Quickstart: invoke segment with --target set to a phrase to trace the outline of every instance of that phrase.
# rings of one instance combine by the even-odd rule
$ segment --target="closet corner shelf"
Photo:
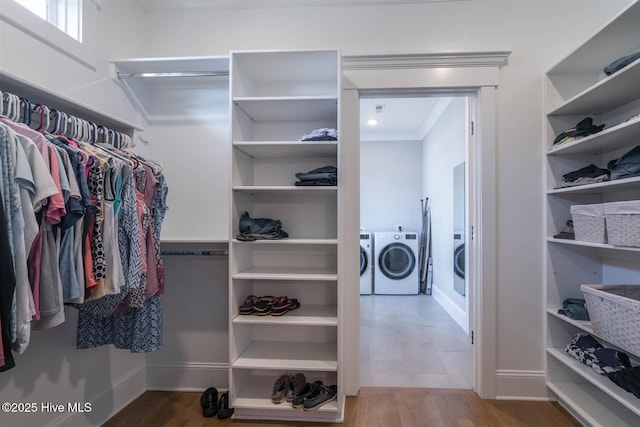
[[[568,317],[558,313],[559,308],[549,308],[545,311],[550,315],[559,319],[580,329],[589,334],[594,334],[592,326],[590,321],[583,321],[572,319]]]
[[[593,385],[606,393],[631,411],[636,415],[640,415],[640,400],[633,395],[614,383],[605,375],[598,374],[594,369],[577,361],[565,353],[562,349],[552,348],[547,348],[547,353],[561,363],[569,367],[576,373]]]
[[[311,281],[337,281],[337,273],[335,269],[321,268],[287,267],[288,268],[268,267],[252,267],[232,274],[232,278],[237,279],[251,279],[274,280],[288,280]]]
[[[233,369],[257,369],[293,371],[310,371],[333,372],[337,371],[337,348],[335,343],[266,341],[253,341],[232,364]]]
[[[233,324],[250,324],[273,325],[294,325],[317,326],[337,326],[337,306],[311,305],[306,305],[303,300],[301,305],[298,309],[288,312],[284,315],[278,316],[237,315],[233,319]]]
[[[577,194],[582,193],[602,194],[603,193],[624,190],[640,186],[640,176],[627,178],[601,182],[593,184],[580,185],[576,186],[547,190],[547,195]]]
[[[597,115],[608,112],[620,107],[640,98],[640,87],[637,83],[640,79],[640,59],[612,75],[607,77],[568,100],[552,110],[547,114],[548,116],[561,115]]]
[[[548,156],[555,155],[593,154],[609,152],[627,147],[632,147],[640,143],[640,116],[628,121],[580,139],[550,147],[547,152]]]
[[[235,141],[233,146],[250,156],[256,158],[284,158],[335,157],[337,154],[337,141]]]
[[[548,237],[547,240],[549,243],[569,245],[572,246],[578,246],[617,251],[636,252],[640,252],[640,248],[636,247],[614,246],[615,245],[596,243],[579,241],[567,239],[559,239]]]
[[[237,192],[256,194],[272,194],[276,193],[283,194],[283,193],[312,195],[323,194],[332,194],[337,192],[337,186],[306,186],[284,185],[246,186],[240,185],[233,185],[233,190]]]
[[[245,241],[240,240],[236,239],[232,239],[232,243],[242,245],[265,245],[269,246],[274,245],[274,246],[287,245],[335,245],[339,242],[337,238],[284,238],[286,239],[272,240],[267,240]]]

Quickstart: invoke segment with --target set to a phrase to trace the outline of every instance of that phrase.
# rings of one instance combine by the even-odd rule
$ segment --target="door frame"
[[[499,78],[499,68],[505,65],[510,52],[490,52],[485,53],[353,56],[342,58],[343,76],[339,124],[342,142],[340,149],[341,160],[349,159],[350,168],[342,168],[340,203],[346,203],[356,208],[348,210],[350,216],[341,220],[340,232],[343,237],[341,254],[345,254],[342,270],[343,283],[359,283],[359,263],[353,262],[354,268],[348,267],[348,252],[359,253],[359,176],[359,99],[362,92],[369,96],[378,92],[409,94],[413,92],[446,95],[472,93],[470,115],[474,123],[474,131],[470,138],[468,150],[470,187],[468,216],[470,253],[469,262],[469,290],[473,297],[469,307],[470,331],[473,335],[474,391],[482,398],[493,399],[496,395],[496,271],[496,95]],[[346,395],[357,395],[360,387],[360,323],[359,286],[341,286],[341,311],[343,322],[339,339],[342,344],[339,357],[342,362],[341,379]]]

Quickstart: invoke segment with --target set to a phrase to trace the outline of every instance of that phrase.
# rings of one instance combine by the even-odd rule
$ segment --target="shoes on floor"
[[[218,408],[218,390],[214,387],[210,387],[205,390],[201,396],[200,401],[204,417],[212,417],[216,415]]]
[[[223,393],[218,402],[217,415],[218,419],[225,419],[231,417],[234,413],[234,408],[229,408],[229,397],[228,392]]]

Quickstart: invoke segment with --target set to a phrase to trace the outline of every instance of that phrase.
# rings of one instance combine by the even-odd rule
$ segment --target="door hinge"
[[[474,226],[471,226],[471,240],[474,240]]]
[[[471,121],[471,135],[474,135],[474,121]]]
[[[472,329],[471,334],[471,343],[473,346],[474,342],[474,332]]]

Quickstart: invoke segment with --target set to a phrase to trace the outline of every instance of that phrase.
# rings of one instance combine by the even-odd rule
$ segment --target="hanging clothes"
[[[28,348],[32,330],[53,328],[65,321],[65,304],[77,308],[79,312],[77,348],[88,348],[109,344],[135,352],[155,351],[162,346],[162,314],[161,297],[164,287],[164,266],[160,255],[159,236],[165,213],[168,187],[160,165],[123,149],[127,136],[56,111],[50,116],[57,119],[49,123],[49,109],[40,105],[40,122],[37,130],[17,121],[31,111],[28,101],[23,101],[28,107],[0,118],[0,371],[7,371],[16,365],[11,351],[22,353]]]

